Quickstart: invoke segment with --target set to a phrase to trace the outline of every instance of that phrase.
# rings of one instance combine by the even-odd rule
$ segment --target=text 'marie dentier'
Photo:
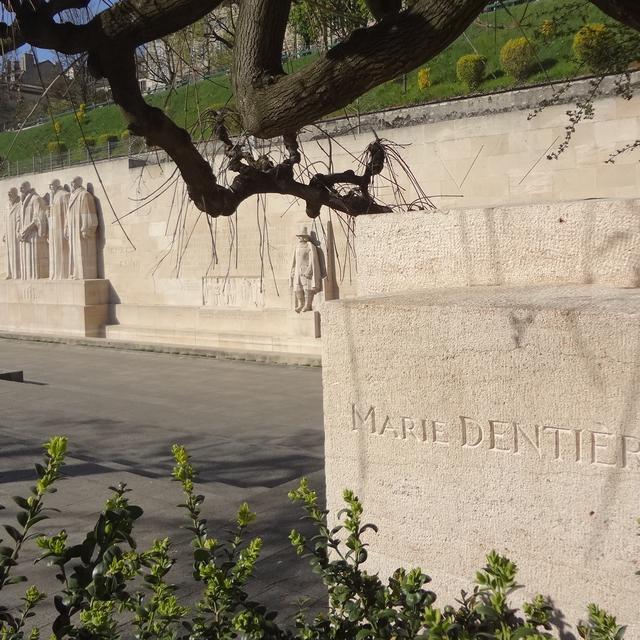
[[[368,433],[373,437],[383,437],[439,447],[452,447],[489,451],[503,455],[526,456],[546,460],[628,470],[640,472],[640,436],[609,432],[601,428],[572,428],[543,424],[524,424],[513,421],[487,419],[483,420],[461,415],[454,420],[435,420],[406,415],[392,416],[371,405],[365,408],[351,403],[351,430]]]

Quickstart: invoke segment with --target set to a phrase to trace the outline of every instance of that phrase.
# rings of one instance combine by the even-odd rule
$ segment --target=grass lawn
[[[464,54],[478,52],[487,58],[487,78],[479,89],[482,93],[514,87],[515,82],[500,69],[499,53],[502,46],[509,39],[526,35],[537,49],[536,69],[525,83],[532,84],[574,77],[581,72],[573,57],[571,44],[575,33],[585,22],[613,22],[589,2],[577,0],[536,0],[512,8],[483,14],[463,35],[438,56],[423,66],[429,68],[432,85],[423,91],[418,87],[416,70],[401,78],[374,88],[350,106],[349,111],[371,112],[386,108],[434,101],[467,94],[466,87],[456,79],[456,61]],[[223,73],[194,84],[181,87],[173,91],[148,96],[149,103],[161,108],[180,125],[191,129],[195,139],[208,134],[200,125],[199,114],[209,107],[219,108],[229,103],[232,97],[228,75]],[[25,129],[17,137],[15,132],[0,132],[0,155],[23,168],[33,163],[33,156],[48,155],[47,143],[55,139],[54,126],[50,123]],[[83,127],[85,135],[96,138],[103,133],[121,134],[126,127],[118,108],[110,104],[88,112]],[[74,156],[85,153],[79,142],[82,134],[73,114],[53,116],[60,126],[59,141],[64,142]],[[535,35],[545,19],[555,20],[555,34],[544,43]],[[285,68],[289,72],[313,61],[314,55],[286,62]],[[126,143],[114,148],[114,153],[126,153]]]

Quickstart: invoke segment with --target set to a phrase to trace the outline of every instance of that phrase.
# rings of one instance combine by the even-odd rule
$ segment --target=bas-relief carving
[[[218,306],[260,308],[265,306],[264,284],[260,278],[220,277],[205,277],[203,281],[203,306]]]
[[[49,228],[49,279],[65,279],[69,277],[69,244],[66,235],[66,230],[70,195],[68,191],[64,189],[59,179],[54,179],[50,185]]]
[[[84,188],[82,178],[77,177],[72,180],[71,194],[68,186],[62,186],[60,180],[54,179],[49,186],[51,192],[42,198],[27,180],[20,187],[20,194],[16,188],[9,189],[9,204],[4,219],[2,239],[7,245],[7,279],[20,279],[27,280],[47,278],[54,280],[67,279],[96,279],[98,275],[97,229],[99,224],[95,197]]]
[[[49,261],[47,241],[48,233],[47,206],[45,200],[38,195],[29,182],[25,180],[20,187],[21,198],[22,202],[21,218],[19,226],[20,254],[20,269],[21,279],[35,279],[48,277]]]
[[[640,472],[640,433],[636,435],[612,433],[602,429],[572,428],[489,419],[481,420],[462,415],[453,420],[437,420],[405,415],[392,416],[371,405],[365,409],[352,402],[350,430],[367,433],[372,437],[386,437],[390,439],[447,448],[492,452],[502,456],[525,456],[539,460],[549,460],[567,465],[582,464],[600,468],[619,469]]]
[[[74,279],[97,279],[97,240],[96,233],[98,225],[98,219],[96,205],[93,195],[84,188],[82,177],[75,177],[71,182],[72,190],[69,198],[66,228],[66,233],[69,243],[69,278]]]
[[[313,300],[316,294],[322,291],[322,280],[327,276],[323,252],[318,243],[313,242],[306,226],[302,227],[297,235],[298,241],[294,250],[290,275],[290,288],[294,291],[295,301],[295,309],[296,313],[313,311]]]
[[[6,245],[6,279],[19,279],[21,276],[20,261],[20,244],[19,231],[22,215],[22,209],[20,196],[16,187],[10,189],[8,193],[9,203],[4,221],[2,240]]]

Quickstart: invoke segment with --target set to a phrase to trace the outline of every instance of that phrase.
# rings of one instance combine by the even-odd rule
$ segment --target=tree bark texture
[[[628,26],[640,31],[640,0],[590,0],[605,13],[622,23]]]
[[[266,68],[258,48],[251,47],[257,25],[263,17],[270,24],[276,17],[278,2],[244,0],[236,38],[236,53],[238,60],[234,67],[233,81],[237,106],[245,128],[256,136],[268,138],[297,130],[327,114],[344,107],[368,90],[415,68],[444,49],[462,33],[487,4],[487,0],[419,0],[408,10],[366,28],[354,31],[348,39],[329,50],[312,63],[289,75],[274,75],[273,68]]]

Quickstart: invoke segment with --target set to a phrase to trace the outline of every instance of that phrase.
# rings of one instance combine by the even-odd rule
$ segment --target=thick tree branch
[[[242,0],[236,31],[232,78],[237,107],[242,115],[252,111],[253,107],[251,103],[254,98],[254,92],[272,84],[276,78],[283,76],[282,59],[283,44],[292,0]],[[288,131],[297,131],[299,128],[293,128]]]
[[[136,46],[167,36],[188,26],[205,16],[221,4],[224,0],[122,0],[110,8],[97,15],[91,22],[97,22],[104,37],[114,40],[127,41]]]
[[[20,44],[26,42],[39,48],[55,50],[63,54],[94,53],[100,49],[111,49],[118,46],[136,47],[175,32],[198,20],[221,4],[224,0],[122,0],[101,12],[86,24],[76,25],[68,22],[60,23],[54,21],[53,16],[64,9],[88,5],[81,0],[55,0],[51,3],[35,2],[31,0],[2,0],[2,4],[16,16],[11,33]],[[17,47],[6,37],[4,52]]]
[[[85,9],[90,5],[90,0],[49,0],[46,6],[46,10],[49,16],[55,16],[66,10],[77,9]]]
[[[233,214],[241,202],[258,193],[288,194],[306,200],[308,216],[316,217],[324,205],[351,215],[388,212],[389,208],[375,202],[367,192],[372,176],[380,172],[384,163],[384,151],[376,146],[372,146],[364,177],[357,178],[353,172],[347,172],[345,181],[338,175],[325,177],[317,175],[308,186],[294,179],[294,166],[301,160],[295,136],[289,136],[284,140],[289,157],[277,166],[263,156],[256,160],[232,142],[222,122],[218,121],[216,129],[218,137],[224,143],[230,170],[238,174],[228,188],[218,184],[211,167],[199,152],[186,131],[179,127],[160,110],[147,104],[141,95],[136,77],[135,59],[132,51],[117,51],[100,58],[99,63],[112,87],[114,100],[121,108],[132,133],[145,137],[149,144],[162,147],[176,163],[187,186],[190,198],[199,209],[214,217]],[[342,195],[334,187],[339,181],[358,185],[361,189]]]
[[[0,51],[4,54],[13,51],[26,43],[26,41],[18,27],[15,23],[9,25],[3,22],[0,22]]]
[[[620,22],[628,26],[640,31],[640,0],[591,0],[593,4],[599,7],[601,10]]]
[[[112,88],[114,101],[121,109],[131,132],[145,138],[149,144],[163,148],[176,163],[186,183],[190,197],[198,208],[213,215],[230,215],[237,208],[237,203],[232,193],[218,185],[211,167],[198,151],[187,132],[178,126],[160,110],[147,104],[141,95],[137,78],[134,51],[123,50],[104,55],[99,59],[99,63]]]
[[[416,0],[411,9],[390,17],[368,28],[356,30],[349,38],[294,74],[273,77],[273,68],[264,65],[259,48],[251,48],[253,33],[247,28],[260,17],[273,16],[274,10],[266,0],[242,4],[241,19],[237,30],[236,47],[243,54],[234,67],[234,85],[238,106],[245,128],[257,136],[267,138],[297,130],[327,114],[344,107],[371,88],[413,69],[440,52],[460,35],[487,4],[487,0]],[[277,42],[274,38],[270,43],[275,47]]]
[[[260,193],[270,193],[292,195],[305,201],[307,215],[312,218],[318,217],[323,205],[352,216],[390,212],[391,208],[379,204],[369,195],[368,188],[374,175],[380,173],[384,164],[384,149],[378,141],[371,144],[368,149],[369,161],[362,176],[358,176],[351,170],[341,174],[315,175],[308,185],[297,181],[294,176],[294,167],[301,160],[296,136],[286,136],[283,140],[289,155],[282,163],[274,164],[265,156],[261,156],[256,160],[238,145],[233,143],[223,123],[219,121],[216,131],[217,136],[224,144],[230,170],[238,174],[229,188],[236,196],[239,203],[251,196]],[[334,188],[337,183],[355,184],[360,188],[342,195]]]

